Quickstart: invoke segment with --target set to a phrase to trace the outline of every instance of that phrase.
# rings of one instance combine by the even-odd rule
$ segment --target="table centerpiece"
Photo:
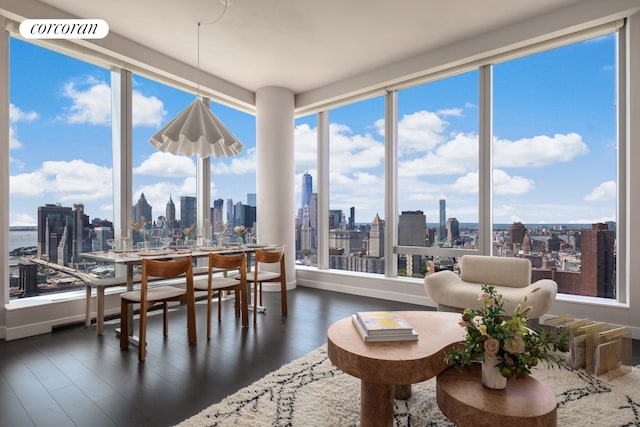
[[[477,309],[467,308],[462,312],[460,324],[467,332],[461,347],[455,348],[446,355],[445,362],[459,369],[477,362],[482,364],[482,384],[490,388],[499,389],[505,388],[507,379],[514,377],[519,378],[527,377],[531,373],[531,369],[543,360],[548,366],[559,365],[565,360],[558,352],[568,352],[568,339],[566,335],[556,338],[539,326],[534,331],[526,326],[531,306],[523,307],[520,303],[516,308],[514,315],[509,318],[504,314],[502,295],[496,292],[495,287],[483,284],[478,299],[483,304]],[[526,303],[526,297],[522,303]]]

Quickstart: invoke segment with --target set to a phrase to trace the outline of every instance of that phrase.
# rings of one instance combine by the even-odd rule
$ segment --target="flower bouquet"
[[[489,362],[505,380],[514,376],[518,378],[527,377],[531,372],[531,368],[537,365],[541,360],[546,362],[548,366],[555,365],[560,366],[564,359],[556,352],[568,352],[568,338],[565,334],[557,339],[540,327],[532,331],[526,325],[531,307],[517,306],[514,315],[508,320],[504,314],[502,296],[496,292],[494,286],[482,285],[478,300],[482,302],[481,308],[477,309],[468,308],[463,311],[460,325],[466,328],[467,333],[462,347],[454,349],[446,355],[445,361],[459,369],[474,363]]]
[[[148,249],[147,234],[148,229],[146,220],[144,216],[140,217],[140,223],[133,221],[131,224],[131,228],[138,233],[139,237],[143,240],[139,243],[140,249]]]
[[[234,231],[237,235],[239,243],[242,243],[246,228],[244,225],[239,225],[234,227]]]

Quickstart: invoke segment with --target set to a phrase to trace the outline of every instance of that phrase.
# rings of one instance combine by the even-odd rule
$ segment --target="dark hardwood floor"
[[[239,319],[234,318],[232,299],[224,302],[222,323],[218,323],[214,312],[212,340],[206,341],[206,303],[197,303],[198,344],[191,346],[187,345],[185,309],[177,309],[170,312],[169,338],[162,338],[162,315],[158,312],[150,317],[146,361],[138,364],[136,347],[121,352],[114,330],[119,324],[118,318],[106,323],[104,336],[96,337],[95,326],[88,329],[79,324],[56,329],[53,333],[7,342],[0,340],[0,426],[168,426],[178,423],[228,395],[325,343],[327,328],[335,321],[359,310],[423,310],[420,306],[299,287],[289,293],[289,316],[280,316],[279,293],[264,293],[267,314],[259,314],[257,325],[242,329]],[[634,366],[640,362],[640,345],[634,340]]]

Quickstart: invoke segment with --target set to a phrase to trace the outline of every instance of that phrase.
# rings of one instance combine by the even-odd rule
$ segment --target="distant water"
[[[9,250],[11,251],[15,249],[20,247],[24,247],[37,246],[37,230],[25,230],[27,231],[19,230],[11,230],[9,233]]]

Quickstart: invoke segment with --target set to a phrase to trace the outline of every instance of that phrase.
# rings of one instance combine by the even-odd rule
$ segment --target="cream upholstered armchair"
[[[460,276],[449,270],[438,271],[425,277],[424,284],[427,295],[438,304],[438,311],[461,311],[466,308],[479,308],[481,303],[478,299],[482,284],[492,285],[503,297],[505,315],[513,315],[518,304],[533,306],[528,316],[532,325],[537,324],[539,319],[549,310],[555,299],[557,291],[557,285],[555,281],[547,279],[542,279],[531,284],[531,264],[528,259],[485,256],[477,255],[464,255],[459,262]],[[522,303],[526,295],[527,301]]]

